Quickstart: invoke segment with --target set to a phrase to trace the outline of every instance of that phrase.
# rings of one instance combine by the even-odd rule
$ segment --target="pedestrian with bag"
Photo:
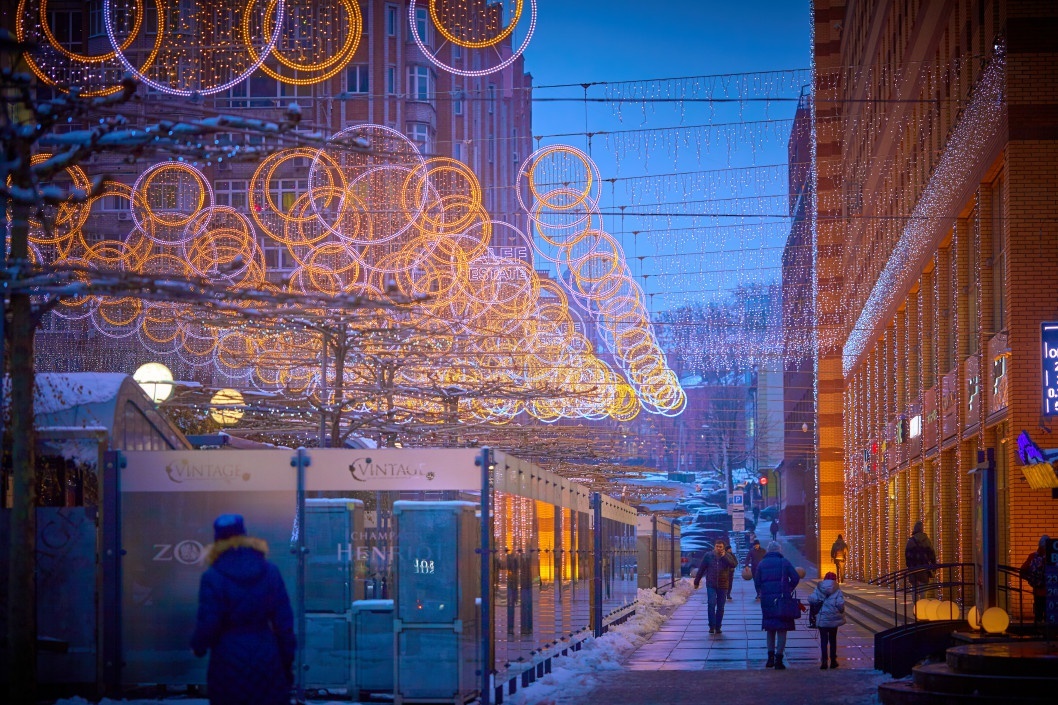
[[[905,560],[906,566],[909,570],[908,579],[913,589],[913,598],[917,601],[921,586],[926,585],[932,580],[932,571],[927,569],[936,564],[936,555],[931,541],[925,531],[921,520],[914,525],[913,532],[905,547]]]
[[[1032,588],[1033,598],[1034,624],[1039,625],[1043,624],[1046,608],[1045,570],[1047,552],[1050,539],[1048,535],[1042,535],[1039,540],[1037,549],[1027,557],[1019,571],[1020,577]]]
[[[845,582],[845,565],[848,555],[848,547],[841,534],[838,534],[837,538],[832,546],[831,555],[836,568],[836,581],[840,584]]]
[[[727,551],[723,540],[717,540],[714,544],[714,550],[706,553],[703,558],[693,582],[694,588],[698,589],[704,576],[707,589],[707,610],[710,634],[720,634],[725,606],[732,579],[734,568],[738,565],[735,556]]]
[[[752,542],[750,550],[747,553],[745,564],[750,571],[750,579],[752,579],[761,560],[763,559],[767,552],[761,545],[759,540],[755,538]],[[756,588],[756,595],[755,600],[760,601],[761,597],[759,588]]]
[[[726,543],[725,546],[726,552],[735,558],[736,563],[727,570],[728,575],[725,580],[728,586],[727,600],[732,601],[733,597],[732,593],[734,581],[734,575],[735,567],[737,567],[737,556],[733,550],[730,543]]]
[[[757,591],[761,594],[762,628],[767,632],[767,643],[768,659],[765,667],[783,671],[786,667],[783,661],[787,632],[795,629],[795,620],[800,614],[800,602],[792,595],[800,579],[794,565],[781,554],[781,548],[778,542],[772,541],[769,545],[766,554],[761,560],[754,574],[754,581]]]
[[[207,550],[207,569],[200,580],[198,613],[191,647],[198,658],[210,654],[207,676],[207,694],[211,705],[288,705],[289,701],[296,644],[290,600],[278,568],[266,559],[268,545],[261,539],[247,536],[242,515],[226,514],[218,517],[214,523],[215,541]]]
[[[821,655],[821,670],[838,668],[837,651],[837,629],[845,623],[845,597],[838,584],[837,575],[829,571],[807,600],[811,609],[816,612],[815,622],[819,632]],[[829,647],[829,664],[828,661],[828,645]]]

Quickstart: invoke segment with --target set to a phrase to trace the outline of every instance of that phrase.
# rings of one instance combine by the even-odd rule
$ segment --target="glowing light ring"
[[[132,191],[134,197],[131,212],[135,225],[156,242],[163,245],[177,245],[194,235],[186,233],[185,225],[193,221],[199,209],[213,206],[215,199],[210,181],[197,168],[182,162],[161,162],[144,171],[133,184]],[[167,220],[168,212],[163,215],[156,214],[150,204],[148,189],[161,172],[172,171],[189,175],[198,182],[200,192],[197,198],[197,205],[190,213]],[[159,224],[163,230],[173,231],[179,227],[182,239],[168,240],[154,235]],[[143,215],[152,225],[151,232],[145,227]],[[136,207],[137,201],[142,209],[142,215]]]
[[[294,78],[275,71],[266,63],[262,63],[260,67],[265,74],[289,85],[310,85],[324,81],[336,75],[350,63],[356,54],[362,34],[363,24],[359,4],[353,0],[339,0],[340,6],[345,9],[350,27],[345,33],[345,43],[330,59],[313,64],[302,64],[287,58],[281,48],[282,42],[278,42],[271,52],[271,57],[276,59],[280,64],[295,71],[306,73],[321,72],[310,78]],[[243,30],[246,36],[250,36],[249,13],[244,15]],[[265,14],[264,30],[267,34],[270,14]],[[247,41],[247,47],[252,57],[257,58],[256,52]]]
[[[415,12],[417,0],[412,0],[409,4],[409,21],[411,36],[425,57],[438,67],[450,73],[470,77],[478,77],[491,74],[510,66],[525,50],[534,33],[537,19],[537,5],[536,0],[529,0],[530,10],[529,28],[520,46],[508,57],[493,67],[479,70],[466,70],[447,65],[436,56],[425,44],[419,35],[415,16]]]
[[[34,25],[44,36],[50,48],[69,60],[72,64],[61,68],[67,72],[82,71],[86,68],[115,59],[117,54],[113,51],[100,55],[85,55],[72,52],[67,49],[54,37],[46,17],[47,0],[40,0],[39,25]],[[46,65],[42,62],[41,55],[26,54],[24,58],[33,73],[46,84],[63,92],[68,92],[70,87],[62,84],[48,73]],[[25,23],[32,14],[26,11],[27,0],[20,0],[15,28],[16,38],[20,41],[34,41],[34,37],[26,30]],[[85,97],[96,97],[110,95],[121,89],[119,74],[114,84],[108,87],[93,89],[84,86],[81,95]],[[127,48],[135,41],[142,24],[142,13],[136,12],[135,23],[123,48]],[[158,33],[153,48],[146,58],[142,68],[149,66],[156,57],[162,41],[162,34]],[[115,65],[113,71],[117,73],[119,66]]]
[[[272,34],[268,42],[261,52],[242,73],[222,84],[210,87],[200,87],[193,90],[178,89],[157,82],[150,78],[142,71],[135,68],[120,48],[122,44],[117,41],[113,24],[112,9],[113,0],[103,0],[104,22],[108,38],[119,60],[126,70],[147,86],[167,94],[188,97],[200,95],[213,95],[227,90],[246,79],[263,64],[264,60],[272,51],[279,38],[283,26],[284,0],[273,0],[265,11],[266,15],[271,7],[275,8],[276,23]],[[159,10],[159,37],[163,34],[164,26],[161,18],[164,13]],[[249,0],[246,6],[247,14],[255,4],[255,0]],[[247,45],[249,44],[249,35],[246,35]]]
[[[438,12],[438,0],[428,0],[429,12],[435,28],[444,38],[461,47],[474,49],[494,46],[511,34],[520,19],[524,4],[524,0],[516,0],[514,13],[510,23],[505,26],[496,36],[489,39],[475,42],[462,39],[449,32]],[[484,10],[488,11],[487,5]]]

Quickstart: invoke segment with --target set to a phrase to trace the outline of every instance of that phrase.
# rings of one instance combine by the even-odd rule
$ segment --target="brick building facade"
[[[994,449],[999,487],[999,562],[1017,567],[1044,533],[1058,535],[1058,493],[1029,486],[1015,453],[1017,436],[1025,431],[1044,449],[1058,447],[1058,423],[1042,412],[1041,323],[1058,320],[1058,295],[1049,283],[1058,267],[1058,102],[1058,4],[1027,0],[855,2],[814,1],[815,119],[817,162],[817,315],[821,341],[817,364],[820,562],[826,567],[834,535],[843,531],[851,546],[850,577],[868,579],[904,568],[903,546],[915,522],[922,519],[942,562],[973,562],[975,542],[973,476],[979,451]]]

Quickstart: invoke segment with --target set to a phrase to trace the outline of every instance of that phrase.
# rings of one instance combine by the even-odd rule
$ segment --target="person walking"
[[[783,656],[788,631],[795,630],[794,618],[785,616],[782,609],[786,601],[792,600],[792,593],[800,579],[795,567],[781,553],[781,547],[775,540],[769,544],[766,554],[761,560],[754,574],[755,587],[761,595],[762,627],[767,633],[767,643],[768,659],[765,667],[773,667],[777,670],[784,670]]]
[[[912,586],[913,592],[913,599],[917,601],[921,586],[928,584],[932,579],[932,571],[927,568],[936,564],[936,555],[931,541],[923,528],[923,523],[920,519],[914,526],[912,536],[908,539],[905,549],[905,562],[909,572],[908,579]]]
[[[292,682],[292,668],[296,647],[291,604],[282,578],[277,567],[266,559],[268,548],[264,540],[246,535],[243,517],[237,514],[224,514],[214,521],[215,542],[207,551],[207,569],[200,579],[198,613],[190,647],[198,658],[210,654],[207,676],[207,694],[211,705],[287,705]]]
[[[1042,535],[1039,540],[1037,549],[1027,557],[1019,571],[1020,577],[1032,588],[1033,598],[1034,623],[1039,626],[1044,622],[1046,603],[1045,572],[1046,556],[1050,539],[1048,535]]]
[[[777,541],[778,534],[780,530],[780,526],[777,518],[773,519],[770,525],[770,532],[772,536],[772,542]]]
[[[745,565],[750,568],[751,573],[755,575],[757,567],[767,552],[761,545],[759,539],[753,539],[751,547],[746,556]],[[755,600],[760,601],[761,597],[759,588],[756,588],[756,595]]]
[[[839,534],[831,549],[831,555],[836,568],[836,579],[838,584],[845,583],[845,565],[848,555],[848,547],[841,534]]]
[[[714,550],[705,554],[700,565],[693,582],[694,588],[698,589],[704,576],[707,589],[707,610],[710,634],[721,633],[722,622],[733,570],[737,563],[735,556],[726,551],[724,540],[717,540],[714,544]]]
[[[819,632],[821,655],[821,670],[838,668],[837,651],[837,628],[845,624],[845,601],[843,593],[838,585],[838,575],[832,572],[828,572],[809,597],[808,602],[813,609],[817,609],[816,624]],[[829,647],[829,664],[828,661],[828,645]]]
[[[735,568],[737,565],[737,556],[733,550],[730,543],[726,543],[725,548],[726,552],[736,559],[735,565],[727,569],[727,575],[725,581],[728,585],[727,594],[727,600],[729,601],[733,599],[732,591],[733,589]]]

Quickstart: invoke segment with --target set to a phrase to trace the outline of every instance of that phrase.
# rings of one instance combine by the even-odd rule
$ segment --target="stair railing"
[[[919,599],[933,598],[954,602],[959,606],[961,615],[965,616],[967,610],[974,604],[975,568],[974,563],[943,563],[927,566],[905,569],[885,574],[867,582],[878,586],[891,589],[893,598],[893,622],[895,626],[919,620],[915,607]]]

